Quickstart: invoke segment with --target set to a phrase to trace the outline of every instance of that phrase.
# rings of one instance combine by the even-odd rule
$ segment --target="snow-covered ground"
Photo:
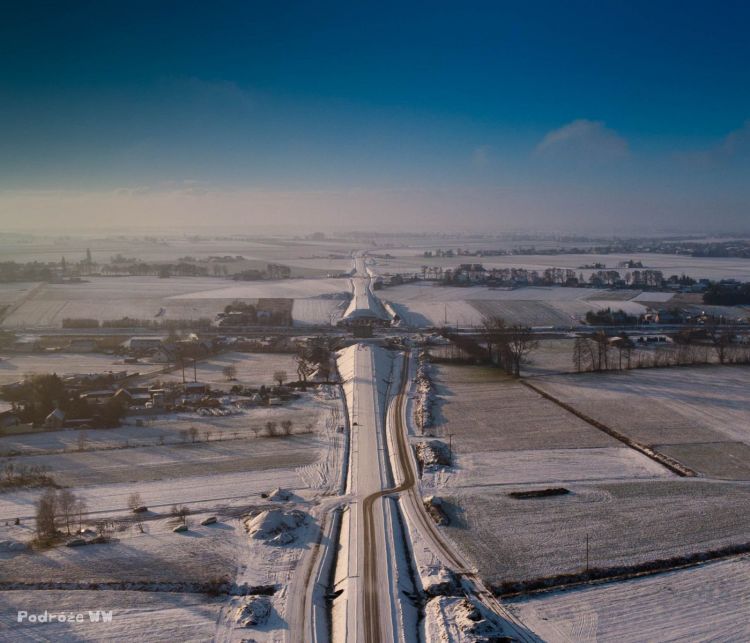
[[[348,288],[348,283],[347,279],[326,278],[322,279],[290,279],[271,281],[240,282],[227,287],[225,282],[218,281],[218,286],[207,290],[197,290],[168,297],[170,300],[225,299],[288,298],[292,299],[310,297],[336,293],[347,292]]]
[[[678,478],[659,464],[622,444],[559,406],[490,368],[436,365],[431,368],[438,399],[433,407],[434,425],[429,431],[446,443],[451,433],[455,466],[439,467],[423,474],[423,493],[442,497],[452,524],[445,528],[489,582],[545,576],[580,569],[586,533],[590,535],[592,564],[602,566],[639,562],[748,541],[750,522],[740,508],[750,492],[746,484]],[[569,403],[648,444],[660,444],[653,436],[681,436],[685,439],[704,440],[706,431],[713,431],[714,440],[737,438],[746,424],[746,367],[702,367],[642,370],[627,373],[552,376],[534,379]],[[545,498],[516,499],[507,495],[510,491],[564,486],[570,494]],[[743,452],[733,451],[742,460]]]
[[[89,591],[33,590],[34,591],[0,591],[0,639],[7,641],[20,641],[24,640],[55,643],[59,642],[90,641],[205,641],[213,637],[222,601],[202,594],[99,590]],[[31,614],[39,614],[45,611],[55,614],[83,614],[82,622],[18,623],[18,611],[25,611]],[[101,614],[98,623],[89,618],[89,611],[112,611],[110,623],[104,622]]]
[[[261,385],[271,386],[277,384],[273,379],[274,372],[283,371],[287,374],[287,381],[297,379],[296,366],[293,354],[275,353],[253,353],[227,352],[198,362],[194,373],[193,365],[188,363],[185,368],[186,377],[191,382],[195,374],[197,381],[208,384],[218,388],[227,389],[236,384],[257,387]],[[171,381],[182,382],[182,371],[178,369],[160,376],[160,380],[166,382]],[[228,381],[223,369],[230,366],[235,368],[234,380]]]
[[[100,320],[114,320],[126,317],[149,320],[178,319],[212,319],[228,304],[237,299],[281,298],[292,299],[312,299],[316,304],[301,307],[302,321],[309,323],[328,323],[338,301],[319,297],[324,296],[344,296],[349,290],[348,279],[324,278],[295,279],[249,282],[234,282],[226,279],[201,277],[177,277],[166,279],[154,277],[89,277],[85,282],[65,284],[45,284],[27,293],[11,293],[17,304],[3,320],[3,327],[12,329],[26,327],[60,327],[64,318],[88,318]]]
[[[130,374],[138,373],[145,374],[161,369],[164,365],[144,364],[124,364],[122,358],[117,356],[100,354],[54,353],[44,354],[27,354],[5,353],[0,360],[0,385],[6,384],[21,380],[28,374],[35,374],[56,373],[61,376],[69,374],[82,374],[126,371]]]
[[[581,254],[513,255],[482,257],[468,257],[456,256],[451,258],[423,257],[412,249],[390,251],[396,258],[388,260],[378,259],[374,268],[381,273],[400,273],[421,274],[423,265],[449,267],[455,267],[462,263],[482,263],[485,268],[502,268],[513,267],[542,272],[548,268],[567,268],[583,273],[586,278],[593,270],[580,267],[599,263],[604,265],[609,269],[619,270],[621,274],[629,271],[625,268],[618,267],[620,263],[630,260],[641,261],[645,269],[661,270],[667,276],[685,274],[694,278],[727,279],[733,278],[744,281],[750,280],[750,260],[741,258],[690,257],[679,255],[648,253],[616,254]],[[481,247],[499,247],[503,244],[485,243]],[[471,244],[461,242],[452,246],[467,247]],[[445,244],[437,243],[437,247],[447,248]]]
[[[561,449],[546,449],[478,452],[458,455],[455,467],[445,468],[439,467],[423,474],[423,484],[428,494],[431,488],[445,492],[458,488],[507,485],[542,484],[552,485],[566,482],[602,479],[666,478],[672,475],[668,470],[645,456],[627,447],[611,447],[607,448]]]
[[[750,622],[746,609],[750,601],[750,558],[743,556],[668,573],[622,582],[546,594],[508,602],[509,608],[548,643],[563,643],[591,641],[621,643],[656,641],[745,641],[750,639]]]
[[[587,312],[610,308],[615,310],[622,309],[631,314],[639,315],[646,312],[647,307],[641,303],[620,299],[621,293],[598,289],[551,287],[529,287],[510,290],[493,289],[482,286],[460,287],[446,287],[437,285],[433,282],[416,282],[386,289],[381,292],[382,298],[388,301],[409,326],[417,327],[450,325],[464,327],[479,326],[485,316],[501,316],[509,322],[535,326],[569,326],[578,324]],[[637,291],[627,293],[628,297],[636,295]]]
[[[196,612],[188,620],[194,628],[183,636],[186,640],[234,640],[279,641],[286,640],[290,605],[298,598],[289,594],[294,575],[306,573],[298,566],[316,537],[320,499],[340,487],[344,439],[338,428],[341,423],[341,401],[336,387],[326,387],[309,391],[288,406],[252,409],[228,418],[190,418],[191,414],[149,419],[150,425],[86,432],[86,451],[70,450],[79,431],[63,431],[4,438],[6,448],[30,452],[63,448],[67,453],[14,457],[15,464],[44,464],[88,504],[84,524],[92,526],[100,519],[116,519],[118,524],[112,543],[73,548],[59,547],[37,552],[6,547],[7,542],[26,543],[34,536],[34,502],[42,490],[11,490],[0,494],[0,580],[6,582],[145,583],[159,591],[159,584],[182,583],[186,587],[174,595],[156,591],[142,594],[153,598],[151,612],[128,608],[132,601],[127,591],[103,592],[99,609],[115,609],[113,619],[131,619],[122,631],[139,632],[153,621],[153,636],[144,635],[145,640],[165,640],[171,638],[161,628],[166,617],[180,618],[182,608]],[[243,627],[240,613],[250,598],[224,596],[218,600],[186,593],[196,583],[208,583],[224,577],[240,585],[272,585],[278,590],[268,599],[270,610],[267,620],[253,627]],[[307,516],[285,544],[270,543],[247,532],[245,516],[266,510],[292,511],[292,507]],[[277,422],[294,417],[294,428],[303,434],[280,438],[254,437],[248,428],[267,419]],[[3,599],[9,594],[29,601],[39,590],[40,604],[45,603],[45,589],[0,593],[0,639],[4,623],[15,618],[15,603]],[[63,630],[51,626],[44,630],[43,641],[98,637],[92,627],[81,625],[79,629]],[[209,442],[199,433],[196,444],[171,441],[184,428],[201,423],[215,429]],[[128,497],[137,492],[148,509],[143,522],[145,534],[130,520]],[[175,534],[171,508],[176,505],[189,507],[189,531]],[[72,609],[88,606],[86,588],[66,591]],[[146,446],[103,450],[113,440],[123,439]],[[218,524],[202,526],[199,521],[208,516],[218,516]],[[264,497],[276,488],[287,491],[271,497]],[[154,443],[154,437],[167,439],[165,447]],[[237,422],[233,428],[218,423]]]
[[[606,374],[576,374],[545,377],[535,380],[547,391],[590,416],[641,442],[675,457],[685,465],[712,477],[750,480],[750,468],[747,463],[750,452],[750,406],[747,399],[750,386],[750,369],[746,366],[711,366],[648,369]]]

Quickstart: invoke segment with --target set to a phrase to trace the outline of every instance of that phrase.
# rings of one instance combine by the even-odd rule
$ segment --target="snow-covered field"
[[[19,283],[0,283],[0,306],[10,305],[20,300],[37,286],[37,283],[17,282]]]
[[[544,377],[535,380],[542,388],[588,415],[645,444],[651,445],[675,457],[689,467],[715,477],[750,479],[750,468],[746,466],[750,442],[750,406],[747,399],[750,386],[750,369],[746,366],[718,366],[710,366],[636,370],[603,374],[574,374]]]
[[[214,387],[227,389],[236,384],[247,386],[274,385],[273,374],[277,371],[284,371],[290,379],[297,380],[295,360],[293,354],[227,352],[198,362],[194,371],[192,364],[188,364],[184,370],[189,381],[193,381],[193,376],[197,375],[197,381],[210,384]],[[182,382],[182,371],[178,369],[159,377],[161,381],[166,382],[173,381]],[[230,366],[236,369],[236,380],[228,381],[223,372],[225,368]]]
[[[41,489],[13,490],[0,493],[0,582],[147,583],[151,588],[161,583],[187,583],[181,593],[112,591],[92,592],[77,588],[65,592],[66,599],[53,608],[87,609],[93,594],[102,596],[96,609],[114,609],[113,622],[121,618],[122,632],[140,632],[154,624],[143,640],[173,640],[162,628],[166,618],[180,618],[183,611],[191,610],[186,640],[234,640],[281,641],[287,628],[288,592],[298,564],[316,533],[318,499],[338,486],[342,464],[341,409],[337,388],[324,386],[283,407],[259,407],[228,418],[204,418],[185,413],[167,418],[149,418],[147,425],[86,432],[86,451],[71,451],[78,431],[62,431],[2,438],[4,448],[30,452],[67,447],[66,453],[12,457],[14,464],[40,464],[49,466],[54,476],[86,501],[88,511],[83,522],[92,527],[98,519],[113,518],[119,520],[111,543],[74,548],[56,547],[41,551],[8,549],[7,542],[29,542],[34,534],[34,503]],[[223,578],[250,585],[274,585],[278,590],[269,600],[271,608],[267,621],[257,627],[236,629],[237,610],[247,599],[225,596],[218,600],[191,593],[190,584],[207,583]],[[309,515],[290,543],[278,545],[255,539],[247,533],[242,517],[253,511],[288,509],[291,505]],[[40,592],[37,605],[46,606],[47,589],[0,593],[0,639],[20,608]],[[100,638],[94,625],[79,625],[69,629],[50,626],[32,631],[46,640]],[[277,422],[293,418],[293,429],[304,433],[281,438],[253,437],[251,428],[270,420]],[[137,491],[146,507],[143,532],[129,519],[128,497]],[[186,505],[190,511],[188,532],[175,533],[170,511],[174,505]],[[197,443],[174,440],[189,425],[200,429]],[[101,450],[118,439],[149,446]],[[275,500],[264,496],[278,487],[289,491],[288,500]],[[211,515],[219,517],[218,525],[200,526],[200,520]],[[212,438],[206,442],[201,431],[211,426]],[[165,438],[167,445],[159,446],[154,439]],[[150,598],[150,610],[141,609]]]
[[[740,507],[750,499],[750,489],[745,484],[678,478],[668,470],[515,381],[510,380],[492,368],[433,365],[432,372],[438,398],[434,408],[435,426],[428,431],[446,440],[450,432],[456,466],[425,472],[422,483],[423,494],[443,497],[452,524],[444,529],[491,583],[578,571],[582,567],[586,534],[590,536],[592,566],[631,564],[750,540],[750,518]],[[643,424],[651,431],[673,431],[679,423],[686,431],[714,430],[719,440],[728,436],[719,432],[719,425],[728,424],[726,431],[739,432],[746,426],[747,370],[737,366],[633,371],[628,373],[583,376],[563,375],[535,378],[575,406],[589,400],[587,411],[606,423],[619,412],[618,430]],[[508,492],[559,486],[567,488],[570,494],[544,498],[514,499]],[[658,410],[660,397],[676,401],[674,406]],[[714,419],[715,424],[700,428],[703,415]],[[669,425],[679,406],[681,415]]]
[[[545,449],[478,452],[458,455],[457,467],[445,470],[441,469],[423,475],[423,484],[427,493],[431,487],[446,494],[454,489],[490,486],[536,484],[554,485],[567,482],[603,479],[671,478],[668,470],[638,452],[625,447],[607,447],[609,448]]]
[[[349,279],[324,278],[326,279],[290,279],[273,281],[240,282],[229,286],[220,281],[209,290],[200,290],[196,288],[192,292],[173,295],[170,300],[228,299],[287,298],[292,299],[318,296],[322,295],[349,292]]]
[[[572,493],[544,498],[517,499],[507,496],[508,492],[522,487],[475,487],[471,489],[445,490],[446,508],[453,522],[445,530],[476,564],[483,578],[493,584],[511,580],[521,580],[581,571],[585,565],[585,541],[588,533],[590,546],[590,566],[595,567],[621,566],[713,549],[750,540],[750,516],[744,508],[750,500],[750,488],[744,485],[696,480],[659,478],[651,480],[579,482],[562,484]]]
[[[347,299],[343,297],[341,298],[311,298],[295,299],[292,308],[292,316],[294,325],[299,326],[320,325],[329,324],[333,326],[342,318],[347,303]]]
[[[58,353],[40,354],[25,354],[5,353],[0,361],[0,385],[6,384],[22,380],[28,374],[35,374],[56,373],[61,376],[69,374],[82,374],[126,371],[130,374],[140,373],[147,374],[163,367],[162,365],[144,364],[124,364],[123,359],[114,355],[94,354]]]
[[[592,641],[619,643],[658,641],[745,641],[750,639],[750,622],[746,609],[750,601],[750,559],[745,556],[629,581],[547,594],[508,602],[509,609],[548,643],[560,643]]]
[[[88,591],[32,590],[34,591],[0,591],[0,639],[7,641],[19,641],[24,640],[55,643],[63,641],[119,640],[144,641],[179,641],[194,642],[210,640],[215,632],[217,618],[221,608],[221,600],[201,594],[102,590]],[[22,610],[34,615],[46,611],[56,614],[83,613],[83,622],[34,624],[17,622],[17,613]],[[112,620],[108,623],[91,621],[88,612],[112,611]]]
[[[85,449],[120,449],[124,447],[138,447],[183,444],[187,438],[182,433],[193,427],[198,431],[197,440],[203,444],[206,431],[210,432],[210,440],[224,440],[232,438],[253,439],[256,428],[263,437],[265,424],[270,420],[278,423],[288,420],[292,422],[292,433],[306,433],[320,430],[327,417],[325,404],[319,404],[306,397],[279,407],[257,407],[238,411],[228,416],[201,416],[194,412],[149,416],[130,416],[125,418],[121,427],[110,429],[101,429],[38,431],[15,435],[0,436],[0,454],[14,453],[31,455],[60,450],[73,451],[78,450],[81,436],[85,437]]]
[[[169,262],[176,263],[179,258],[189,256],[199,259],[208,257],[241,256],[249,261],[262,262],[274,262],[320,270],[347,269],[347,258],[351,251],[351,242],[340,240],[309,240],[267,237],[248,239],[223,237],[219,238],[200,238],[184,236],[166,236],[160,239],[116,236],[110,237],[81,237],[20,239],[16,237],[0,237],[0,256],[9,261],[23,262],[30,261],[59,262],[63,256],[70,265],[85,258],[87,248],[91,250],[93,261],[106,264],[117,253],[149,262]]]
[[[5,328],[38,327],[60,327],[64,318],[88,318],[100,320],[114,320],[126,317],[141,319],[212,319],[228,304],[237,299],[279,298],[298,299],[311,299],[317,303],[300,309],[304,323],[329,323],[331,313],[339,300],[318,299],[323,295],[340,295],[349,292],[349,279],[313,278],[250,282],[235,282],[225,279],[201,277],[176,277],[165,279],[154,277],[89,277],[85,282],[66,284],[45,284],[31,292],[25,300],[19,302],[2,321]]]
[[[455,325],[463,327],[479,326],[485,316],[501,316],[510,322],[534,326],[570,326],[578,323],[587,312],[611,308],[615,310],[622,309],[631,314],[646,313],[647,307],[640,303],[620,299],[621,293],[598,289],[551,287],[529,287],[510,290],[493,289],[482,286],[460,287],[445,287],[436,285],[432,282],[417,282],[386,289],[379,293],[381,297],[391,303],[407,325],[418,327],[430,326]],[[638,295],[637,290],[627,293],[628,297]]]
[[[481,367],[436,365],[434,369],[438,398],[434,413],[435,421],[432,431],[439,436],[453,433],[454,450],[460,460],[462,454],[510,450],[561,449],[619,447],[620,443],[522,385],[508,378],[498,370]]]
[[[538,348],[530,353],[527,364],[522,364],[522,372],[524,376],[533,376],[547,374],[569,373],[574,371],[573,354],[574,341],[573,337],[564,339],[550,339],[540,340]]]
[[[59,485],[72,486],[142,481],[237,472],[249,470],[257,471],[285,467],[297,467],[309,464],[317,458],[321,442],[313,435],[306,436],[291,436],[287,438],[249,438],[240,440],[206,440],[202,435],[198,436],[196,443],[124,448],[105,451],[68,452],[63,454],[18,456],[13,460],[17,465],[44,466]]]
[[[685,274],[694,278],[726,279],[732,278],[744,281],[750,280],[750,260],[739,258],[708,258],[646,253],[614,254],[508,255],[504,256],[480,257],[427,258],[405,248],[402,252],[390,251],[396,258],[390,260],[378,259],[374,268],[381,273],[401,273],[421,274],[423,265],[433,266],[454,267],[462,263],[482,263],[485,268],[500,268],[513,267],[542,272],[548,268],[567,268],[583,273],[586,278],[593,270],[580,267],[600,263],[610,269],[618,270],[623,274],[629,270],[618,267],[620,263],[630,260],[641,261],[645,269],[661,270],[667,276]],[[500,247],[500,243],[491,247]],[[467,247],[462,242],[460,247]]]

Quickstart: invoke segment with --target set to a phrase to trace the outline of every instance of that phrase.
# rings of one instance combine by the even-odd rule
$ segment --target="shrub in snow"
[[[252,597],[237,609],[236,614],[236,622],[244,627],[251,627],[264,624],[271,612],[271,604],[269,599],[265,597]]]
[[[419,357],[419,364],[415,380],[416,382],[417,396],[414,411],[414,420],[417,427],[423,432],[425,428],[429,428],[432,424],[433,420],[431,410],[433,399],[432,382],[429,373],[429,364],[427,361],[426,353],[422,352]]]
[[[445,512],[442,499],[434,496],[429,496],[424,499],[424,506],[435,522],[439,525],[446,525],[450,524],[449,518],[446,512]]]
[[[245,528],[253,539],[266,540],[269,544],[284,545],[294,541],[294,530],[303,525],[306,519],[306,514],[298,510],[285,511],[281,509],[265,510],[253,517],[244,520]]]
[[[442,442],[435,440],[420,442],[415,446],[417,459],[419,461],[422,471],[431,471],[440,466],[450,466],[449,450],[447,446]]]

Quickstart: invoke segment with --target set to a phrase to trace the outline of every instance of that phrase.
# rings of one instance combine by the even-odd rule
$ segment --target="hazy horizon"
[[[515,230],[627,234],[721,232],[747,234],[750,208],[750,46],[743,30],[750,12],[741,2],[722,5],[721,12],[705,4],[662,2],[607,6],[591,3],[516,5],[478,2],[462,8],[442,3],[407,7],[386,3],[375,9],[335,2],[314,7],[299,2],[282,8],[247,3],[222,3],[216,6],[134,2],[127,5],[72,3],[58,7],[29,3],[10,7],[0,29],[0,50],[6,63],[0,73],[0,225],[6,231],[71,231],[169,228],[258,230],[267,226],[327,230],[420,230],[501,232]]]

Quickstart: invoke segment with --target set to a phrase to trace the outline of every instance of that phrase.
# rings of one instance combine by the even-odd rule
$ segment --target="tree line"
[[[733,333],[712,328],[708,328],[703,331],[696,332],[691,330],[682,331],[672,338],[672,343],[650,350],[640,350],[625,333],[612,337],[601,331],[585,336],[576,337],[573,345],[572,356],[573,365],[576,372],[590,372],[704,364],[716,362],[720,364],[750,364],[750,345],[739,342]]]

